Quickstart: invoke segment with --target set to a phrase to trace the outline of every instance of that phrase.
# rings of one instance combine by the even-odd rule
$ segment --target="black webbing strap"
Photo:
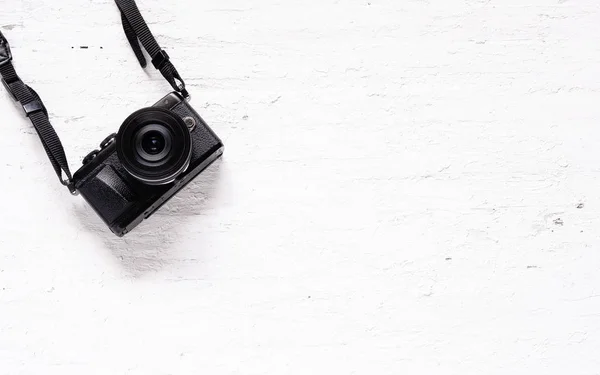
[[[141,66],[145,68],[147,64],[139,44],[140,42],[151,58],[155,68],[159,70],[165,79],[170,83],[174,90],[178,91],[184,98],[189,98],[189,94],[185,87],[185,83],[171,62],[167,53],[161,49],[153,35],[149,29],[134,0],[115,0],[115,1],[121,12],[123,27],[125,34]]]
[[[44,148],[62,184],[68,187],[72,194],[75,190],[72,183],[72,176],[66,158],[64,150],[59,138],[49,120],[47,111],[42,101],[37,93],[20,79],[15,70],[11,62],[12,56],[8,42],[0,31],[0,74],[2,83],[15,101],[19,102],[23,108],[25,114],[33,124],[38,134]]]

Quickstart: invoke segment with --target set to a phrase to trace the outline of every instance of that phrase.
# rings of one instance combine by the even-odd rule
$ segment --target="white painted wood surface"
[[[600,374],[600,240],[599,235],[600,3],[595,0],[434,0],[174,1],[138,0],[152,30],[190,86],[195,107],[226,143],[224,159],[123,240],[113,236],[80,198],[74,198],[58,183],[30,124],[4,91],[0,94],[0,189],[0,374]],[[68,153],[72,168],[130,113],[157,100],[170,89],[155,70],[141,71],[123,34],[116,6],[110,0],[1,0],[0,28],[11,41],[18,73],[42,95]]]

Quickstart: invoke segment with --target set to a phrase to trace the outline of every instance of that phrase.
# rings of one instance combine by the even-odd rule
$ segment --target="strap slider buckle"
[[[152,60],[152,64],[153,64],[155,68],[159,70],[163,68],[164,65],[168,62],[169,62],[170,58],[166,51],[161,49],[155,56]]]
[[[27,117],[29,117],[33,114],[40,111],[47,115],[47,111],[42,101],[40,100],[34,100],[26,104],[22,105],[23,108]]]
[[[12,58],[12,56],[9,44],[7,40],[0,31],[0,67],[7,64],[11,62]]]

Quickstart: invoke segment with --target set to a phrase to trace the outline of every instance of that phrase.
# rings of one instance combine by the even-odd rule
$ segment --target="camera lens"
[[[172,182],[177,176],[187,169],[191,156],[191,137],[188,129],[182,118],[169,110],[158,108],[148,108],[137,111],[127,118],[121,127],[116,139],[117,145],[117,154],[124,168],[134,177],[141,181],[151,185],[159,185]]]
[[[144,136],[142,140],[142,149],[147,153],[151,155],[155,155],[160,153],[164,149],[165,145],[165,140],[163,136],[158,132],[150,132]]]
[[[168,156],[171,150],[172,134],[166,126],[158,124],[148,124],[141,127],[134,136],[134,141],[137,154],[144,160],[148,162],[157,162]]]

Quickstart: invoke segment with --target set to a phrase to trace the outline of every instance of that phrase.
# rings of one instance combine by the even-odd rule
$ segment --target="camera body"
[[[93,150],[83,161],[83,165],[73,176],[74,187],[117,236],[122,236],[130,231],[144,219],[151,215],[175,194],[219,157],[223,152],[223,143],[181,95],[173,91],[151,107],[142,109],[129,116],[122,125],[118,133],[107,137],[100,145],[100,150]]]

